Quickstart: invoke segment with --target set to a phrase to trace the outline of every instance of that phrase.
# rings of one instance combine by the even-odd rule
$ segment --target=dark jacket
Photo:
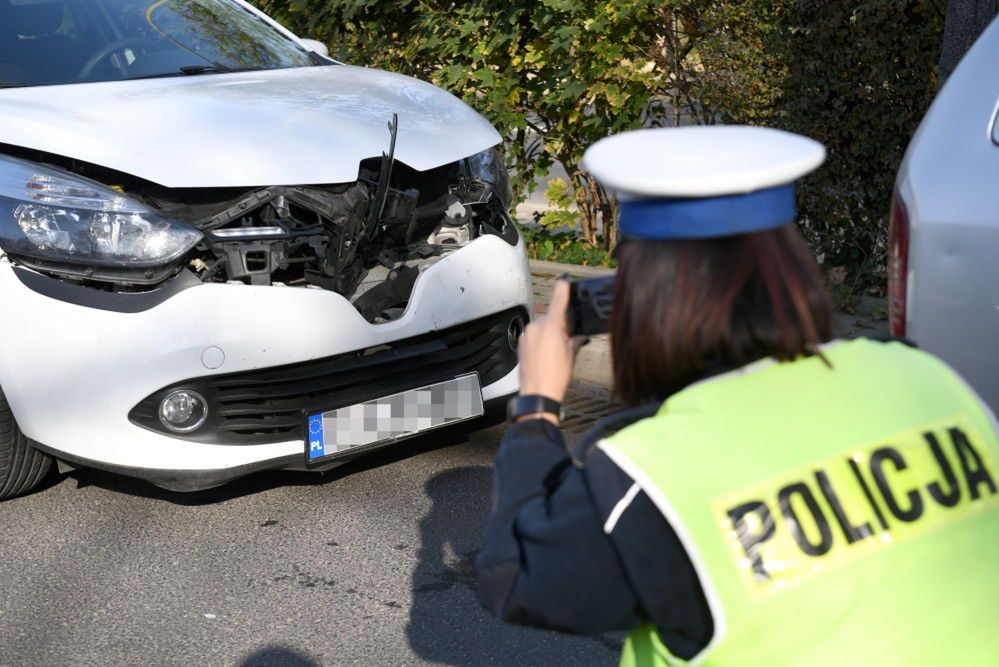
[[[583,634],[633,629],[643,622],[654,622],[665,645],[678,657],[690,658],[707,645],[713,633],[712,618],[695,572],[677,536],[657,508],[635,482],[594,445],[602,438],[657,411],[659,404],[627,410],[602,420],[570,454],[560,431],[545,420],[529,420],[510,427],[502,442],[495,463],[494,511],[487,524],[485,544],[476,561],[480,594],[484,605],[502,619],[514,623]]]

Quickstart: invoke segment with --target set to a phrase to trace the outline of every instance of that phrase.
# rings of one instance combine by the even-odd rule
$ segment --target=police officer
[[[630,407],[604,421],[570,452],[558,427],[577,344],[566,334],[567,283],[558,283],[546,317],[530,325],[521,342],[521,396],[511,403],[511,425],[496,457],[496,504],[476,563],[483,602],[506,621],[576,633],[630,630],[621,659],[624,665],[706,664],[711,665],[999,665],[999,576],[993,563],[999,548],[999,449],[995,417],[961,378],[937,359],[905,344],[864,339],[830,342],[830,308],[815,261],[795,231],[794,181],[821,165],[824,147],[803,137],[764,128],[716,126],[636,131],[603,140],[586,152],[585,167],[620,198],[621,242],[611,321],[615,392]]]

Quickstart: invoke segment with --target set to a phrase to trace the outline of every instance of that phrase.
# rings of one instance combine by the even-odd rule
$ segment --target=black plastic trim
[[[523,307],[516,307],[462,324],[377,346],[313,360],[240,372],[190,378],[170,385],[146,397],[129,411],[129,420],[134,424],[160,434],[186,441],[217,445],[256,445],[305,439],[304,412],[335,409],[449,379],[470,372],[478,372],[483,389],[505,376],[518,364],[516,349],[508,341],[509,322],[516,317],[526,321],[527,313]],[[209,420],[196,431],[181,434],[168,431],[158,420],[159,404],[167,394],[178,389],[192,389],[204,397],[209,405]]]
[[[66,453],[32,441],[33,447],[56,458],[76,465],[105,471],[147,481],[157,486],[171,491],[184,492],[192,492],[210,489],[259,471],[291,468],[300,463],[303,454],[290,455],[268,460],[223,469],[191,470],[158,469],[110,464]]]
[[[32,441],[33,447],[59,460],[81,467],[91,468],[142,480],[169,491],[188,493],[208,490],[254,473],[270,470],[281,470],[313,472],[324,472],[340,466],[366,454],[393,446],[410,438],[406,438],[355,451],[352,456],[344,456],[313,464],[307,463],[304,452],[228,468],[203,470],[177,470],[124,466],[102,462],[66,453],[54,448]],[[485,415],[477,418],[451,425],[441,430],[470,424],[489,419],[491,413],[500,409],[515,394],[510,394],[484,402]]]
[[[498,229],[486,222],[481,223],[481,233],[484,235],[490,235],[497,236],[513,247],[516,247],[520,241],[520,234],[514,221],[507,211],[500,209],[499,215],[503,222],[502,229]]]
[[[26,287],[39,294],[66,303],[106,311],[131,314],[148,311],[187,289],[202,285],[201,281],[191,272],[185,269],[156,288],[148,291],[138,292],[110,292],[80,285],[50,277],[22,267],[14,266],[13,271],[18,278]]]

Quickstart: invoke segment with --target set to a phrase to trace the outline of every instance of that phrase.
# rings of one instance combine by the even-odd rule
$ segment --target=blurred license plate
[[[306,442],[306,459],[310,462],[361,447],[394,441],[422,432],[481,416],[485,413],[478,375],[474,373],[431,385],[320,413],[310,414],[307,418],[308,434]]]

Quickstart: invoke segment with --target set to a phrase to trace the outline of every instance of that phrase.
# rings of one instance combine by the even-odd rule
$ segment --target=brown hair
[[[636,404],[663,399],[715,367],[737,367],[766,356],[786,360],[813,353],[817,345],[831,338],[831,308],[815,258],[792,226],[773,230],[718,239],[673,241],[630,240],[622,242],[615,253],[619,261],[611,322],[615,393],[627,403]]]

